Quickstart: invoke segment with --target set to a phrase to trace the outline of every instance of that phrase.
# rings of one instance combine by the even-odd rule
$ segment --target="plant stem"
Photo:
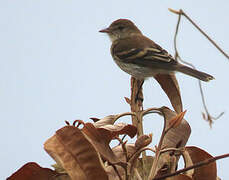
[[[142,110],[143,112],[143,98],[142,85],[144,81],[143,80],[139,80],[133,77],[131,77],[131,102],[130,104],[131,108],[131,112],[133,112],[137,115],[136,116],[132,116],[132,124],[137,127],[137,137],[138,137],[144,134],[143,129],[143,123],[142,119],[143,117],[141,113]],[[144,152],[142,152],[143,168],[144,169],[146,161],[146,153]],[[146,179],[146,175],[144,173],[143,178],[144,180]]]

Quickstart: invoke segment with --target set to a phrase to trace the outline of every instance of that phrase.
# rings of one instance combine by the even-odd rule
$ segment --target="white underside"
[[[145,67],[141,67],[137,65],[128,63],[128,64],[122,62],[115,60],[117,61],[115,61],[118,66],[125,72],[138,79],[144,79],[155,76],[155,75],[160,74],[166,74],[171,73],[173,72],[168,72],[168,70],[161,69],[155,68],[154,70],[151,66],[150,68]]]

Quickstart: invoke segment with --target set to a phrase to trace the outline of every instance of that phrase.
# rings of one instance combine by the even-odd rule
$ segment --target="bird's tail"
[[[183,74],[189,75],[203,81],[207,81],[206,82],[214,79],[214,77],[208,74],[194,69],[187,66],[186,66],[179,64],[177,67],[177,71],[180,72],[185,73]]]

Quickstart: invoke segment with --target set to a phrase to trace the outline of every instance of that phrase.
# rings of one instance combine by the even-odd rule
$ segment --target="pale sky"
[[[168,8],[178,9],[182,8],[198,24],[229,54],[228,34],[229,30],[228,17],[229,2],[225,0],[213,1],[184,1],[180,0],[148,1],[141,1],[137,0],[127,1],[120,0],[112,1],[103,0],[99,1],[48,0],[22,0],[18,1],[0,0],[0,110],[1,128],[0,135],[1,139],[0,144],[1,151],[0,156],[1,166],[0,179],[5,179],[26,163],[33,161],[44,167],[50,168],[54,161],[43,149],[43,143],[54,134],[56,130],[65,125],[64,120],[72,121],[78,118],[88,122],[90,117],[96,117],[101,118],[105,116],[130,111],[123,97],[130,95],[130,76],[119,69],[113,61],[110,54],[110,42],[107,36],[98,32],[101,29],[106,27],[113,21],[120,18],[129,18],[140,28],[145,35],[152,39],[174,55],[173,38],[177,20],[177,16],[168,11]],[[203,108],[198,87],[198,82],[194,79],[182,74],[177,74],[181,90],[184,107],[187,111],[185,117],[191,126],[192,133],[187,145],[199,146],[214,156],[229,152],[228,140],[229,136],[228,130],[229,108],[228,94],[229,90],[228,77],[229,61],[192,26],[186,20],[182,18],[178,44],[180,54],[185,60],[194,64],[198,69],[213,75],[217,79],[203,85],[209,110],[214,116],[225,110],[225,115],[214,123],[211,130],[200,114]],[[144,83],[144,108],[167,106],[171,106],[166,96],[155,80],[151,79]],[[153,132],[153,143],[156,144],[159,138],[162,122],[156,115],[153,119],[147,119],[144,123],[146,133]],[[217,162],[218,176],[224,179],[228,179],[229,159],[224,159]]]

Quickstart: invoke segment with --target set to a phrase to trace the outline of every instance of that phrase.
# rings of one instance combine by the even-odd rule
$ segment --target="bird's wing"
[[[156,63],[157,62],[170,63],[174,61],[174,58],[165,50],[151,40],[146,37],[141,35],[142,36],[135,36],[120,40],[113,46],[112,53],[115,57],[124,62],[129,63],[136,63],[136,61],[141,64],[141,63],[148,62]]]

